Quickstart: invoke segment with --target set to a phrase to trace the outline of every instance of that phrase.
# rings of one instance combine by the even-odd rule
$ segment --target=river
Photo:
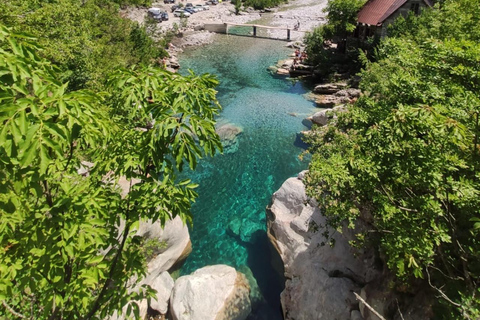
[[[188,274],[206,265],[227,264],[255,279],[258,285],[253,291],[257,298],[249,319],[282,320],[279,294],[283,289],[283,280],[272,266],[272,253],[267,241],[265,208],[269,204],[272,195],[284,181],[307,167],[306,161],[301,161],[298,156],[303,150],[298,134],[307,128],[302,124],[303,118],[314,112],[315,106],[302,96],[309,90],[300,82],[291,82],[284,78],[271,75],[267,70],[268,66],[273,65],[280,59],[284,59],[292,50],[285,47],[286,42],[238,36],[216,35],[214,43],[203,47],[186,50],[180,57],[181,72],[191,69],[196,73],[209,73],[217,75],[220,82],[217,98],[224,109],[217,120],[219,124],[231,123],[243,129],[243,133],[238,136],[237,144],[216,157],[201,160],[196,171],[189,173],[190,178],[201,185],[198,189],[199,197],[193,207],[193,227],[190,231],[193,250],[181,270],[181,274]]]

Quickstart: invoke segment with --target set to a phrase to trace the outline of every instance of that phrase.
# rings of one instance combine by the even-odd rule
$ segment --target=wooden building
[[[410,11],[413,11],[417,15],[423,8],[432,6],[432,0],[369,0],[358,13],[357,26],[354,36],[357,38],[364,39],[371,36],[384,37],[387,35],[387,26],[393,22],[399,15],[407,16]]]

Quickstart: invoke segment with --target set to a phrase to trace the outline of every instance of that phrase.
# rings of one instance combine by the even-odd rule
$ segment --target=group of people
[[[300,63],[308,59],[307,54],[305,51],[301,51],[297,48],[295,51],[295,53],[293,61],[293,70],[295,70],[296,66]]]

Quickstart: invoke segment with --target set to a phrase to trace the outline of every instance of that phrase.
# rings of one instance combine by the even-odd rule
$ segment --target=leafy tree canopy
[[[69,84],[59,81],[59,69],[43,57],[50,55],[31,37],[0,25],[0,177],[0,318],[15,319],[102,319],[125,306],[130,301],[152,294],[147,286],[138,292],[132,291],[132,279],[140,279],[144,273],[144,259],[138,247],[142,240],[135,236],[135,229],[140,220],[165,220],[178,215],[185,221],[190,221],[190,205],[196,196],[194,183],[177,179],[177,174],[186,164],[194,170],[198,157],[212,155],[222,148],[214,128],[214,118],[220,107],[215,97],[217,80],[209,75],[198,76],[191,74],[185,77],[156,68],[140,66],[117,70],[109,78],[104,91],[67,90]],[[128,185],[128,194],[122,196],[118,183],[121,177],[138,179],[140,183]],[[86,177],[77,174],[83,159],[95,163]]]
[[[118,1],[108,0],[91,0],[85,1],[73,0],[34,1],[30,0],[5,0],[0,2],[0,23],[11,27],[15,32],[26,32],[36,37],[40,46],[44,48],[40,54],[60,68],[59,74],[62,80],[69,83],[71,90],[85,87],[96,88],[102,85],[107,74],[114,69],[140,63],[152,63],[157,58],[166,54],[147,34],[144,28],[120,16]],[[132,1],[119,1],[123,4],[127,4]]]
[[[351,33],[355,30],[357,21],[357,14],[366,2],[366,0],[329,0],[325,9],[324,10],[327,14],[327,23],[324,27],[324,36],[328,39],[335,37],[344,37]]]
[[[351,225],[360,217],[372,224],[371,232],[359,235],[359,239],[373,241],[385,257],[387,266],[404,282],[416,277],[426,279],[434,292],[449,308],[447,312],[439,312],[437,318],[454,318],[479,319],[480,305],[478,284],[480,280],[480,238],[478,232],[480,225],[480,122],[480,49],[479,43],[480,18],[480,0],[446,0],[440,8],[426,11],[419,17],[412,16],[393,27],[392,36],[382,42],[377,51],[375,63],[370,63],[362,73],[361,87],[364,95],[344,113],[338,114],[337,124],[315,129],[309,139],[313,159],[306,180],[308,194],[317,199],[331,226],[337,228],[347,220]]]

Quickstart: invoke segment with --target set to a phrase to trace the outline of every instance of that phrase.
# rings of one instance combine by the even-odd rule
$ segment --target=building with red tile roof
[[[430,7],[433,5],[431,0],[370,0],[362,7],[357,16],[357,28],[355,35],[360,38],[363,38],[376,35],[382,37],[386,35],[387,26],[393,22],[400,15],[406,16],[411,10],[417,15],[424,7]]]

